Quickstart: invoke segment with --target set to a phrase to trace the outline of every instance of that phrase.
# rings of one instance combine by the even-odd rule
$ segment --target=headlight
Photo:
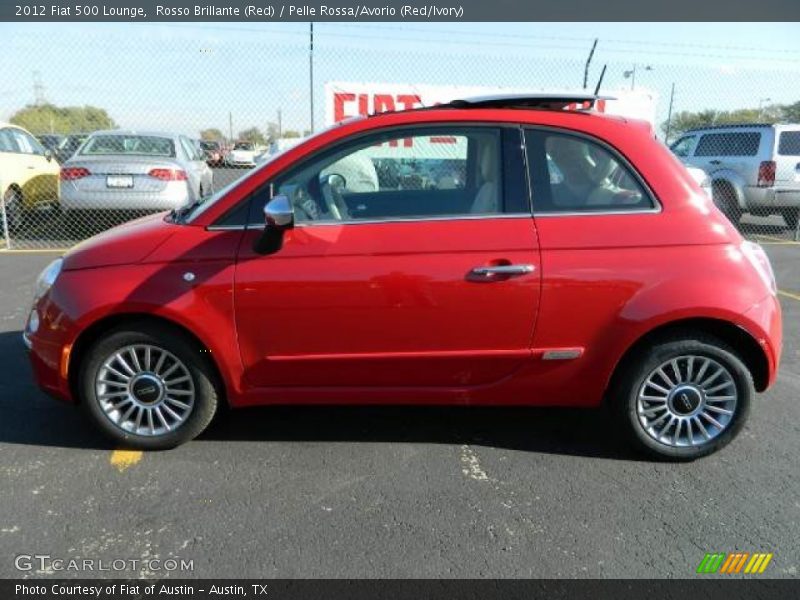
[[[52,287],[61,271],[63,260],[61,257],[53,261],[41,272],[36,281],[34,292],[34,303],[39,299]]]

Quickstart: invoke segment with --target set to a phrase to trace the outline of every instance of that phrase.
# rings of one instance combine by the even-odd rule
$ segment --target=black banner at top
[[[108,21],[126,22],[135,21],[248,21],[252,22],[335,21],[343,22],[408,21],[469,21],[538,21],[796,21],[800,20],[800,2],[793,0],[719,0],[700,2],[693,0],[676,0],[649,2],[634,0],[433,0],[424,1],[414,0],[332,0],[321,2],[277,2],[269,0],[0,0],[0,20],[33,22]]]

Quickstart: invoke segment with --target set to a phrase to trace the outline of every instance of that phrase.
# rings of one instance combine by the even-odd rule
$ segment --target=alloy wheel
[[[192,412],[195,402],[195,389],[192,377],[186,365],[173,354],[158,346],[147,344],[135,344],[118,349],[100,364],[95,380],[96,397],[101,410],[110,421],[123,431],[137,435],[151,437],[160,436],[174,431],[184,424]]]
[[[715,439],[728,428],[736,412],[738,393],[734,378],[729,369],[716,360],[706,356],[684,355],[666,361],[650,372],[638,390],[636,409],[640,425],[651,438],[670,447],[687,447],[703,445]]]

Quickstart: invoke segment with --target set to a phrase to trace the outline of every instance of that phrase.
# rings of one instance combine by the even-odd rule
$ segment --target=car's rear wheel
[[[660,341],[642,352],[622,366],[611,388],[612,399],[620,422],[635,446],[651,456],[676,460],[688,460],[711,454],[731,441],[743,426],[749,413],[754,387],[751,373],[732,349],[712,336],[689,333]]]
[[[192,439],[201,433],[211,421],[217,409],[219,394],[213,370],[199,348],[183,335],[166,327],[143,325],[142,327],[117,329],[100,339],[88,350],[80,372],[81,403],[89,416],[104,433],[123,446],[145,449],[164,449],[173,447]]]
[[[712,194],[713,202],[728,219],[733,225],[738,225],[741,217],[741,212],[739,208],[736,194],[730,184],[724,181],[718,181],[713,184],[712,189]]]
[[[797,229],[798,221],[800,217],[800,208],[792,208],[788,209],[785,209],[782,213],[783,218],[788,228],[793,231]]]

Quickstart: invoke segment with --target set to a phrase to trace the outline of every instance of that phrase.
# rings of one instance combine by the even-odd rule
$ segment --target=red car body
[[[58,282],[36,303],[41,326],[28,336],[37,381],[50,393],[69,402],[75,398],[76,369],[88,345],[110,327],[138,317],[168,321],[186,330],[209,352],[224,384],[225,399],[232,406],[285,403],[415,403],[505,405],[593,406],[601,404],[618,363],[652,333],[677,324],[692,323],[715,330],[728,340],[740,340],[759,391],[775,380],[781,353],[781,320],[778,302],[767,281],[742,253],[742,238],[645,124],[585,112],[476,108],[468,110],[436,109],[386,114],[340,124],[298,145],[243,180],[189,223],[177,224],[158,214],[124,225],[77,246],[66,255]],[[414,221],[294,227],[286,232],[282,250],[264,257],[251,248],[261,229],[217,228],[212,225],[239,201],[298,161],[350,136],[396,126],[457,123],[545,127],[590,136],[615,149],[633,165],[661,205],[658,210],[642,213]],[[533,274],[492,283],[474,283],[464,276],[477,265],[534,264]]]

